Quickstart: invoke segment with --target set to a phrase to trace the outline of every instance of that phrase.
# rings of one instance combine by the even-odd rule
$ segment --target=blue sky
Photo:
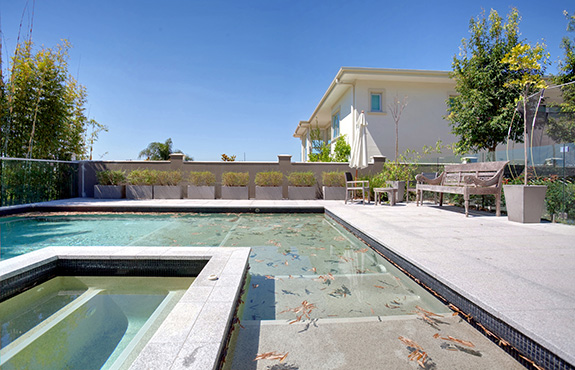
[[[72,42],[68,69],[87,88],[89,117],[109,127],[94,146],[94,159],[116,160],[135,159],[148,143],[172,138],[175,147],[198,160],[219,161],[222,153],[251,161],[276,161],[278,154],[291,154],[294,160],[300,160],[300,142],[292,136],[299,121],[308,119],[340,67],[364,67],[449,70],[463,38],[468,36],[469,19],[493,8],[505,17],[515,5],[523,18],[519,26],[523,38],[532,43],[543,41],[547,44],[552,63],[547,72],[554,73],[562,52],[559,46],[568,25],[561,11],[575,12],[574,0],[526,1],[388,1],[290,0],[241,1],[199,0],[180,1],[114,0],[85,1],[69,0],[37,0],[34,8],[33,39],[36,45],[55,46],[63,37]],[[28,10],[24,12],[24,28],[29,28],[33,0],[0,0],[0,11],[4,56],[13,54],[21,16],[28,2]]]

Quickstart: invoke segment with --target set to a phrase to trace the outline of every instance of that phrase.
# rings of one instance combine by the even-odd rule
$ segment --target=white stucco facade
[[[342,67],[336,76],[308,120],[300,121],[294,135],[301,140],[301,160],[306,161],[311,150],[310,131],[319,128],[325,139],[333,140],[337,138],[332,127],[333,116],[339,114],[339,135],[345,134],[349,144],[353,142],[353,130],[355,118],[363,109],[368,124],[367,128],[368,158],[377,155],[385,156],[392,161],[395,157],[395,123],[388,107],[396,95],[401,100],[407,95],[408,104],[403,111],[399,125],[399,154],[408,149],[420,150],[424,145],[434,145],[439,139],[445,144],[451,144],[457,140],[451,132],[448,122],[443,118],[447,113],[446,99],[455,94],[455,83],[449,76],[449,72],[439,71],[431,71]],[[378,96],[382,97],[378,112],[377,105]],[[375,109],[372,105],[372,98],[375,99]]]

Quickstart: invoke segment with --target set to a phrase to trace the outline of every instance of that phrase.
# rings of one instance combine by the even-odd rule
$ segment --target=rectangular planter
[[[255,194],[255,198],[259,200],[281,200],[282,198],[282,187],[280,186],[256,186]]]
[[[121,199],[125,197],[125,185],[94,185],[94,198],[99,199]]]
[[[289,199],[298,200],[312,200],[316,199],[316,187],[314,186],[308,187],[304,187],[288,186],[288,195]]]
[[[129,199],[152,199],[153,197],[153,186],[141,185],[126,185],[126,198]]]
[[[181,199],[181,187],[177,185],[178,186],[170,186],[154,185],[153,188],[153,198],[156,199]]]
[[[323,199],[326,200],[345,200],[345,187],[333,187],[323,186]]]
[[[215,186],[202,186],[188,185],[187,190],[187,198],[192,199],[215,199]]]
[[[545,196],[547,187],[543,185],[504,185],[503,187],[507,211],[509,221],[524,223],[540,223],[543,212]]]
[[[238,186],[237,187],[233,186],[222,186],[221,191],[221,199],[249,199],[248,192],[248,187]]]
[[[396,197],[395,202],[399,202],[403,201],[406,185],[406,181],[389,181],[388,183],[394,188],[398,189],[396,193]]]

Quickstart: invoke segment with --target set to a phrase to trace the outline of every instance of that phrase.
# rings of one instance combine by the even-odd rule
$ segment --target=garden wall
[[[78,186],[80,197],[94,197],[93,187],[97,183],[96,172],[104,170],[122,170],[128,172],[137,169],[149,169],[165,171],[171,170],[182,171],[185,180],[181,185],[186,187],[189,171],[210,171],[216,175],[216,198],[221,198],[221,177],[223,172],[248,172],[250,176],[249,193],[249,198],[255,198],[255,177],[258,172],[278,171],[284,173],[284,180],[282,188],[283,198],[288,198],[288,187],[287,176],[292,172],[313,172],[317,181],[317,197],[321,199],[322,173],[334,171],[349,172],[355,174],[355,170],[351,169],[347,163],[295,162],[291,162],[291,155],[278,155],[278,162],[209,162],[183,161],[183,154],[173,153],[169,161],[81,161]],[[373,156],[367,168],[358,171],[358,176],[374,175],[381,171],[385,160],[384,156]]]

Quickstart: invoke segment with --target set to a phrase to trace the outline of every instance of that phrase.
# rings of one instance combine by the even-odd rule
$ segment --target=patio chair
[[[416,187],[416,180],[408,182],[406,191],[407,191],[406,200],[407,204],[409,201],[409,193],[412,192],[417,194]],[[425,172],[420,173],[424,176],[429,179],[436,179],[439,173],[437,172],[431,172],[427,173]],[[434,194],[434,201],[437,202],[437,198]]]
[[[354,200],[357,192],[361,191],[362,195],[363,204],[365,205],[369,199],[369,181],[365,180],[355,180],[350,172],[346,172],[346,193],[345,204],[347,204],[348,200]]]

